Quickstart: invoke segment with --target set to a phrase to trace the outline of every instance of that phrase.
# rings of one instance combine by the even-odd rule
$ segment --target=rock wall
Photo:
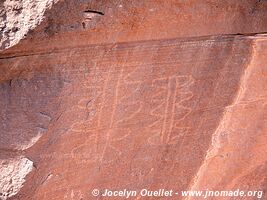
[[[0,38],[0,50],[5,49],[17,44],[20,40],[26,37],[29,31],[33,30],[35,27],[39,25],[44,18],[44,14],[46,10],[52,7],[56,0],[44,0],[40,1],[34,0],[4,0],[0,2],[0,29],[1,33]]]
[[[127,1],[111,0],[105,1],[67,0],[60,1],[46,12],[41,23],[16,45],[1,52],[0,57],[0,156],[1,160],[0,173],[0,190],[3,199],[63,200],[102,199],[108,199],[104,197],[94,197],[91,193],[93,189],[105,189],[116,190],[120,189],[139,190],[144,188],[155,190],[162,188],[178,191],[187,190],[260,190],[266,192],[267,143],[266,114],[267,68],[266,64],[267,42],[267,2],[250,0],[236,1],[183,1],[179,0],[161,1]],[[177,195],[175,199],[191,199]],[[149,199],[137,196],[131,199]],[[241,197],[227,198],[222,199],[238,199]],[[115,196],[109,199],[121,199]],[[264,192],[262,199],[267,198]],[[245,197],[249,200],[256,197]],[[12,179],[12,184],[6,183]]]

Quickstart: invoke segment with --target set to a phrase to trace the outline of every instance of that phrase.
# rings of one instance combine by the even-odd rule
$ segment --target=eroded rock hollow
[[[248,200],[267,199],[267,99],[267,2],[263,0],[220,1],[200,0],[138,1],[102,0],[72,0],[18,1],[6,0],[1,2],[0,25],[1,35],[0,74],[0,199],[25,200],[61,200],[126,199],[118,196],[104,197],[105,190],[116,191],[138,191],[128,199],[170,199],[193,200],[197,197],[183,196],[181,191],[244,191],[247,196],[211,196],[207,198],[201,196],[196,199],[244,199]],[[175,194],[171,196],[146,197],[139,194],[142,189],[156,191],[160,189],[173,190]],[[247,192],[260,192],[253,195]]]

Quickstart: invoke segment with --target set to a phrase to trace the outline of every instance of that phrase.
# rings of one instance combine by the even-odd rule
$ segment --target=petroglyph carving
[[[95,134],[91,134],[93,135],[87,136],[85,141],[82,141],[82,144],[80,144],[75,147],[71,150],[71,158],[75,158],[83,160],[87,161],[85,162],[92,161],[96,161],[97,159],[97,135]],[[79,154],[79,152],[83,152],[83,154]]]
[[[79,190],[69,190],[64,196],[64,200],[81,200],[85,198],[84,194]]]
[[[179,140],[179,138],[187,134],[189,130],[189,127],[177,127],[177,121],[181,121],[187,117],[191,113],[192,109],[184,104],[194,97],[193,93],[190,88],[194,82],[193,78],[190,76],[176,76],[163,79],[154,80],[152,85],[157,88],[158,92],[155,92],[155,95],[153,97],[153,101],[158,103],[151,112],[151,115],[156,117],[158,119],[148,127],[155,127],[154,134],[148,138],[148,144],[176,144]],[[163,97],[166,93],[165,98]]]

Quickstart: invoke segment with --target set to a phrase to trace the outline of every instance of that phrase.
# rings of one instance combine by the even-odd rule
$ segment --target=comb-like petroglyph
[[[154,133],[147,141],[151,144],[176,144],[179,137],[183,137],[190,127],[180,127],[175,124],[179,121],[181,121],[189,115],[192,109],[183,105],[182,102],[190,100],[193,96],[192,90],[190,92],[190,87],[194,82],[192,77],[188,76],[179,76],[173,77],[165,78],[165,86],[159,84],[158,86],[163,91],[160,91],[153,96],[154,100],[159,102],[157,106],[151,111],[151,115],[156,117],[159,119],[150,126]],[[157,87],[157,85],[162,79],[160,80],[153,80],[153,84]],[[158,127],[158,129],[153,129],[153,127]],[[156,98],[161,97],[161,100]],[[162,125],[158,125],[159,122]]]
[[[83,44],[74,48],[71,40],[65,48],[59,48],[49,52],[40,48],[36,53],[27,55],[28,49],[23,52],[26,56],[15,54],[15,58],[10,58],[13,54],[3,54],[0,60],[0,70],[6,71],[0,92],[4,99],[0,102],[2,125],[6,133],[14,128],[19,120],[11,113],[19,113],[25,121],[24,126],[19,124],[23,134],[28,135],[26,123],[34,133],[41,133],[41,137],[24,152],[32,157],[37,167],[14,198],[26,199],[30,197],[37,199],[92,199],[91,190],[107,188],[111,189],[124,187],[133,189],[167,187],[173,187],[178,191],[191,186],[200,167],[206,159],[206,154],[224,115],[225,111],[233,107],[233,103],[240,88],[247,90],[247,86],[239,86],[247,67],[250,55],[252,39],[239,36],[212,37],[155,40],[106,44]],[[238,137],[246,134],[246,130],[230,128],[216,138],[222,147],[237,141],[234,132],[240,132]],[[250,111],[254,109],[253,104],[264,102],[265,96],[248,97],[238,103],[241,110],[251,106]],[[15,72],[6,67],[18,64],[18,60],[24,75],[28,79],[9,81]],[[227,152],[215,156],[219,159],[226,159],[233,154]],[[231,120],[240,128],[246,122]],[[264,146],[249,136],[249,141],[257,143],[259,148]],[[29,60],[34,64],[34,68],[26,67]],[[262,72],[256,72],[257,76]],[[234,114],[237,110],[231,110]],[[50,178],[49,174],[55,175]],[[238,183],[233,181],[233,185]]]

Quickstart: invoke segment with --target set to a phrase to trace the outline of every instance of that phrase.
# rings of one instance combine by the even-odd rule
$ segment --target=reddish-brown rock
[[[91,193],[93,189],[121,190],[126,189],[139,191],[144,188],[152,190],[164,189],[179,192],[183,190],[223,190],[266,191],[267,132],[266,127],[267,69],[266,61],[267,51],[267,38],[265,33],[267,29],[267,3],[263,1],[119,1],[69,1],[60,1],[47,12],[45,21],[17,45],[2,52],[0,56],[0,138],[0,172],[5,182],[0,180],[0,187],[13,179],[13,184],[1,188],[3,193],[11,199],[55,200],[108,199],[122,199],[122,197],[93,197]],[[151,199],[194,199],[178,195],[171,197],[159,197]],[[240,197],[221,197],[218,199],[240,199]],[[138,195],[130,199],[149,199]],[[244,199],[255,199],[255,195]],[[267,198],[263,193],[262,200]]]

